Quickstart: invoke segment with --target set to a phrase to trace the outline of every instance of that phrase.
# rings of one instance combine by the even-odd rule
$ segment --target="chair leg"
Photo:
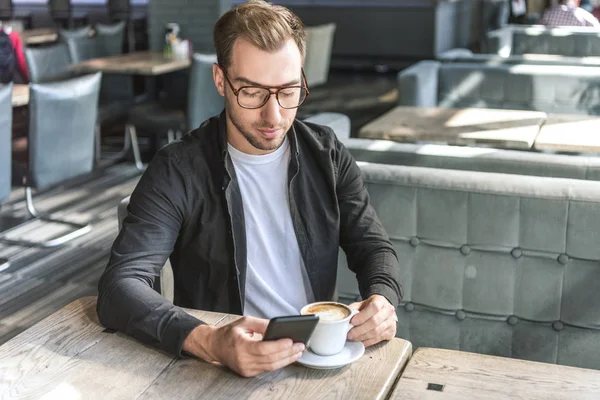
[[[52,218],[40,215],[34,206],[30,187],[26,187],[25,189],[27,209],[30,215],[43,221],[72,227],[74,229],[63,235],[45,241],[37,242],[18,239],[9,239],[5,237],[0,238],[0,241],[9,244],[15,245],[48,248],[58,246],[90,232],[92,228],[91,224],[81,224],[59,219]]]
[[[10,263],[8,259],[4,258],[0,258],[0,272],[9,268],[10,267]]]
[[[96,122],[94,130],[95,135],[94,137],[95,141],[94,146],[94,153],[95,163],[97,166],[100,162],[101,158],[101,135],[100,124]]]
[[[131,141],[131,145],[133,152],[136,168],[140,171],[144,171],[144,167],[141,158],[138,140],[136,130],[134,125],[127,124],[127,130]]]

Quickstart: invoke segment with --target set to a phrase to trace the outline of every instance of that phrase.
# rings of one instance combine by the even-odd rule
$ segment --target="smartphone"
[[[303,315],[283,316],[272,318],[263,337],[263,340],[276,340],[284,338],[291,338],[295,344],[299,342],[307,345],[319,321],[319,316],[310,314],[312,315]]]

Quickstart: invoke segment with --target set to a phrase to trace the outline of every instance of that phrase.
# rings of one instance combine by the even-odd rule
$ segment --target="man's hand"
[[[234,322],[220,327],[201,325],[195,328],[188,336],[183,345],[183,350],[209,362],[225,365],[243,377],[252,377],[264,372],[277,370],[294,362],[300,358],[305,346],[301,343],[294,344],[291,339],[282,339],[274,341],[262,341],[262,336],[265,332],[269,321],[251,317],[244,317]]]
[[[352,318],[351,323],[355,326],[348,332],[348,340],[357,342],[361,340],[366,348],[377,343],[384,340],[390,340],[395,336],[397,319],[395,309],[386,298],[380,295],[373,295],[361,302],[353,303],[348,306],[360,312]]]

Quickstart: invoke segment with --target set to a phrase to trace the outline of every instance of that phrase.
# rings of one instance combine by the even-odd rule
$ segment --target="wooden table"
[[[176,71],[188,68],[191,64],[190,58],[181,59],[167,58],[163,56],[162,52],[144,52],[136,52],[115,56],[93,59],[70,65],[70,70],[83,73],[98,72],[124,74],[154,76]]]
[[[534,148],[540,150],[547,150],[571,152],[591,152],[596,153],[600,152],[600,117],[581,115],[550,114],[547,120],[541,128],[540,132],[535,141]]]
[[[12,107],[26,106],[29,102],[29,86],[26,84],[13,84],[12,101]]]
[[[359,137],[375,139],[385,139],[403,142],[442,142],[450,144],[467,145],[487,145],[496,147],[522,149],[530,149],[546,116],[544,112],[530,111],[490,109],[480,108],[453,109],[449,108],[427,108],[399,106],[364,126],[359,133]]]
[[[57,40],[58,36],[57,30],[54,28],[38,28],[34,29],[26,30],[21,33],[21,37],[23,41],[26,45],[42,44],[55,42]]]
[[[224,367],[217,366],[195,359],[175,359],[168,354],[119,333],[109,333],[99,324],[95,309],[96,297],[86,297],[72,303],[0,346],[0,398],[39,398],[45,395],[49,398],[114,399],[199,399],[275,398],[342,399],[380,399],[388,396],[397,377],[408,361],[413,347],[408,341],[397,339],[369,348],[360,360],[346,367],[335,370],[315,370],[296,364],[271,373],[266,373],[254,378],[243,378]],[[185,310],[210,324],[221,325],[236,320],[238,316],[192,310]]]
[[[415,351],[394,390],[391,399],[434,399],[438,400],[455,399],[526,399],[530,400],[537,399],[600,399],[600,371],[499,357],[449,350],[426,348],[420,348]],[[427,389],[429,384],[444,385],[442,391]]]

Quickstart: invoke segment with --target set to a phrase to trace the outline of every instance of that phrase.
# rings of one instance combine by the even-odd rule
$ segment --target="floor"
[[[106,265],[111,245],[117,234],[117,219],[116,212],[119,201],[130,194],[139,179],[139,172],[129,163],[122,163],[95,172],[92,176],[46,192],[34,194],[34,202],[39,211],[76,222],[92,222],[93,227],[90,233],[58,248],[47,249],[0,244],[0,256],[10,260],[10,267],[0,271],[0,345],[65,305],[80,297],[97,294],[97,282]],[[343,112],[351,118],[353,137],[361,126],[393,107],[397,98],[395,75],[391,73],[372,73],[334,72],[325,86],[312,88],[309,98],[299,111],[299,117],[323,111]],[[8,202],[0,208],[0,231],[27,217],[23,189],[14,187]],[[10,232],[11,237],[42,239],[60,233],[59,225],[29,220]]]

